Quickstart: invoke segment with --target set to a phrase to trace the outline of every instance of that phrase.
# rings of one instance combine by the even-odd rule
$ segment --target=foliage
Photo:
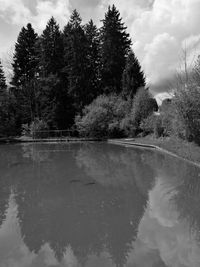
[[[129,54],[126,61],[126,65],[123,73],[122,84],[123,89],[122,90],[122,95],[127,98],[133,98],[139,88],[145,86],[145,79],[144,74],[138,61],[138,60],[132,50],[129,53]]]
[[[122,84],[122,77],[123,71],[125,66],[126,58],[130,50],[131,41],[128,34],[126,32],[126,28],[122,22],[119,12],[114,5],[111,8],[110,5],[103,21],[103,25],[101,29],[101,47],[100,51],[101,55],[101,79],[102,87],[105,93],[109,94],[110,93],[120,93],[122,89],[121,82]]]
[[[176,121],[179,121],[178,129],[176,128],[177,133],[179,136],[183,137],[187,140],[190,141],[194,141],[198,144],[200,144],[200,88],[198,85],[194,84],[190,84],[190,85],[180,88],[176,91],[174,101],[175,108],[176,114]],[[176,127],[176,124],[174,126]]]
[[[87,71],[88,66],[87,49],[87,39],[84,30],[83,26],[81,24],[81,18],[78,12],[74,10],[70,18],[69,23],[65,26],[63,34],[64,48],[64,60],[65,66],[63,70],[67,78],[68,86],[68,92],[73,102],[74,114],[81,112],[84,106],[90,103],[90,99],[88,90],[92,88],[87,87],[89,79],[90,79],[88,69]]]
[[[38,50],[39,56],[39,66],[40,74],[44,77],[48,76],[50,74],[57,74],[61,69],[63,66],[63,45],[61,33],[59,29],[59,26],[56,21],[52,16],[51,18],[48,22],[45,29],[42,34],[39,40],[39,52]]]
[[[25,123],[29,123],[33,118],[35,113],[34,104],[36,100],[34,82],[33,82],[36,76],[36,66],[37,64],[35,47],[38,37],[30,23],[28,23],[26,29],[24,26],[21,30],[18,37],[17,42],[15,46],[15,51],[13,61],[13,77],[11,82],[12,86],[12,92],[16,99],[16,109],[17,113],[15,115],[19,121],[20,119],[19,124]]]
[[[37,64],[35,46],[38,36],[35,32],[30,23],[28,23],[25,29],[23,26],[18,36],[17,43],[16,41],[15,47],[15,51],[13,61],[13,69],[14,75],[12,81],[12,85],[16,87],[16,90],[35,77],[35,68]]]
[[[63,76],[64,59],[63,58],[63,37],[59,29],[59,26],[53,16],[48,22],[46,27],[41,36],[39,42],[40,53],[39,68],[39,103],[40,111],[39,116],[42,120],[46,121],[51,129],[57,128],[62,129],[68,128],[72,123],[72,119],[73,115],[70,111],[70,102],[68,94],[68,90],[67,85]]]
[[[85,26],[84,28],[87,41],[87,73],[88,77],[87,80],[88,102],[91,103],[97,96],[101,94],[99,82],[100,56],[100,44],[99,31],[96,26],[91,19]]]
[[[106,95],[101,95],[96,99],[88,106],[83,110],[83,116],[77,116],[76,120],[76,124],[77,128],[81,134],[86,136],[105,137],[115,137],[123,135],[122,131],[120,127],[120,123],[122,119],[125,115],[127,111],[127,102],[122,99],[116,95],[104,96]]]
[[[48,132],[45,132],[49,130],[48,124],[44,121],[37,118],[30,124],[30,134],[35,138],[44,138],[48,136]]]
[[[0,60],[0,97],[1,97],[5,96],[7,87],[6,83],[6,79],[5,76],[1,62]]]
[[[15,126],[18,133],[22,130],[28,131],[25,126],[36,120],[43,121],[47,124],[50,129],[65,129],[73,127],[75,116],[80,113],[80,120],[85,120],[86,124],[91,124],[86,120],[92,115],[95,131],[99,132],[94,124],[98,121],[101,126],[100,129],[105,126],[106,130],[100,130],[101,134],[111,136],[124,135],[124,130],[122,124],[127,112],[130,112],[133,94],[129,90],[136,90],[135,88],[145,84],[145,80],[138,61],[134,56],[133,52],[129,55],[131,62],[129,67],[127,62],[126,77],[126,89],[124,92],[125,99],[120,96],[122,89],[122,76],[125,66],[127,57],[130,51],[131,41],[118,10],[113,6],[108,8],[108,10],[103,21],[103,25],[99,30],[95,25],[91,19],[86,25],[82,25],[82,21],[79,13],[75,10],[73,11],[69,21],[61,33],[59,26],[53,17],[50,18],[42,34],[39,37],[35,32],[30,23],[20,31],[15,47],[13,62],[13,71],[12,86],[9,90],[12,97],[11,103],[2,109],[2,119],[7,117],[7,110],[14,109],[11,113],[14,117],[11,120]],[[5,78],[0,63],[0,91],[5,85]],[[134,89],[131,89],[133,79],[127,76],[127,75],[137,76],[137,84],[134,79]],[[97,97],[104,93],[108,95],[108,100],[105,96]],[[104,104],[100,104],[101,101],[106,103],[109,108],[105,108]],[[104,126],[103,117],[106,121]],[[91,106],[91,110],[86,110]],[[98,132],[94,135],[100,135]],[[97,98],[96,102],[93,100]]]
[[[148,89],[144,88],[140,88],[136,94],[134,98],[133,105],[131,113],[131,116],[133,121],[137,128],[138,127],[139,127],[140,122],[144,119],[148,117],[154,110],[155,112],[155,106],[152,100],[152,97],[149,92]]]
[[[3,100],[0,104],[0,137],[17,136],[15,135],[19,134],[21,133],[17,130],[20,129],[17,127],[16,116],[15,117],[16,111],[16,104],[14,96],[6,95]]]
[[[141,130],[142,130],[144,135],[153,134],[157,137],[159,137],[163,135],[162,119],[161,118],[159,115],[155,115],[154,113],[152,114],[143,120],[142,121],[140,125]]]

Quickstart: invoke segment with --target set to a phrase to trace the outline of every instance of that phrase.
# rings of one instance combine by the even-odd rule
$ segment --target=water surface
[[[48,266],[87,267],[111,267],[115,266],[140,267],[200,267],[200,169],[175,158],[153,151],[129,148],[103,143],[74,144],[40,144],[0,145],[0,267],[44,267]]]

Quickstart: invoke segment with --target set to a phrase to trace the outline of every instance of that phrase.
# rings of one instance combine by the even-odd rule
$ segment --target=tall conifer
[[[119,12],[114,5],[111,8],[110,5],[103,21],[103,25],[101,29],[101,77],[103,90],[107,93],[113,93],[111,92],[120,93],[123,85],[121,83],[122,79],[122,74],[125,66],[126,58],[130,49],[131,41],[125,27]]]
[[[63,67],[63,46],[62,35],[60,31],[59,26],[56,21],[52,16],[47,23],[46,27],[43,32],[39,39],[37,47],[39,58],[39,81],[40,93],[39,91],[40,98],[39,102],[40,112],[40,116],[43,120],[47,122],[50,128],[60,128],[57,122],[57,117],[59,102],[60,98],[62,84],[61,79],[62,74],[61,71]]]
[[[69,95],[72,99],[75,113],[81,112],[84,106],[88,104],[87,71],[87,62],[88,64],[87,55],[87,39],[82,25],[81,24],[81,18],[78,12],[74,10],[70,18],[69,23],[65,26],[63,34],[64,46],[64,56],[65,66],[63,70],[67,78],[68,86],[68,91]]]
[[[13,61],[13,69],[14,75],[12,80],[12,84],[17,88],[19,89],[19,86],[23,86],[26,82],[30,81],[35,75],[35,68],[37,64],[36,59],[35,43],[36,43],[38,37],[31,25],[32,24],[28,23],[26,29],[24,26],[21,30],[18,37],[17,41],[15,45],[15,51]]]
[[[5,95],[7,86],[6,84],[6,80],[2,65],[2,64],[0,59],[0,97],[3,97]]]
[[[89,102],[91,102],[95,98],[101,93],[100,90],[99,82],[100,82],[99,78],[100,60],[100,45],[99,32],[96,26],[91,19],[85,26],[85,32],[87,40],[87,49],[88,47],[87,54],[87,59],[88,63],[87,70],[88,77],[87,78],[88,83],[87,88],[88,86],[88,94]]]
[[[28,23],[27,26],[22,28],[19,34],[17,41],[15,45],[15,51],[13,61],[13,74],[14,72],[13,78],[11,82],[12,86],[13,86],[12,91],[14,93],[16,100],[16,105],[17,109],[16,116],[17,124],[20,128],[21,123],[30,123],[34,119],[35,115],[35,101],[36,103],[35,89],[33,81],[36,75],[36,68],[37,64],[36,57],[35,45],[38,37],[30,23]]]
[[[130,52],[126,61],[126,65],[123,73],[123,77],[122,81],[123,85],[122,95],[127,98],[133,98],[137,91],[140,87],[144,87],[146,83],[145,82],[145,77],[138,60],[135,55],[133,51],[130,51]]]

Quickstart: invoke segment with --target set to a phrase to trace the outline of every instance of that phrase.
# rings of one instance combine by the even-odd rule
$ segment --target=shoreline
[[[180,159],[185,161],[190,164],[194,165],[200,168],[200,147],[192,143],[187,142],[179,139],[171,138],[154,138],[150,136],[145,137],[127,138],[116,139],[112,139],[90,138],[72,138],[74,137],[68,138],[47,138],[45,139],[41,138],[35,139],[24,137],[20,137],[0,138],[0,144],[6,144],[29,143],[62,143],[67,142],[65,143],[74,142],[98,142],[107,141],[108,143],[126,146],[132,147],[136,147],[146,149],[152,149],[162,153],[165,153],[169,155]]]
[[[69,138],[38,138],[34,139],[30,138],[0,138],[0,144],[18,143],[48,143],[69,142],[82,142],[101,141],[105,141],[104,139],[96,138],[76,138],[70,137],[72,138],[67,137]]]
[[[108,139],[108,143],[127,146],[130,147],[136,147],[140,148],[149,149],[155,150],[162,153],[165,153],[171,156],[178,158],[187,162],[188,163],[200,168],[200,162],[196,161],[192,159],[188,159],[186,156],[179,154],[181,153],[176,153],[170,150],[159,145],[161,142],[165,143],[165,141],[156,140],[156,138],[153,142],[151,139],[141,138],[132,138],[128,139]],[[199,161],[200,159],[200,146],[199,149]],[[175,141],[174,139],[173,141]],[[156,143],[157,141],[157,145]],[[148,142],[145,142],[146,141]]]

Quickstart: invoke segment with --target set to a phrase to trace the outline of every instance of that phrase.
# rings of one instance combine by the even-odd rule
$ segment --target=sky
[[[21,27],[30,22],[39,34],[43,31],[48,20],[52,15],[56,18],[61,28],[67,23],[72,10],[76,8],[81,15],[84,23],[92,18],[98,26],[101,26],[101,21],[109,5],[115,4],[121,15],[133,42],[133,49],[140,62],[152,91],[156,94],[167,91],[170,79],[180,67],[183,57],[183,51],[187,51],[187,56],[188,66],[191,66],[200,52],[200,0],[0,0],[0,58],[2,58],[3,63],[6,68],[16,40]]]

